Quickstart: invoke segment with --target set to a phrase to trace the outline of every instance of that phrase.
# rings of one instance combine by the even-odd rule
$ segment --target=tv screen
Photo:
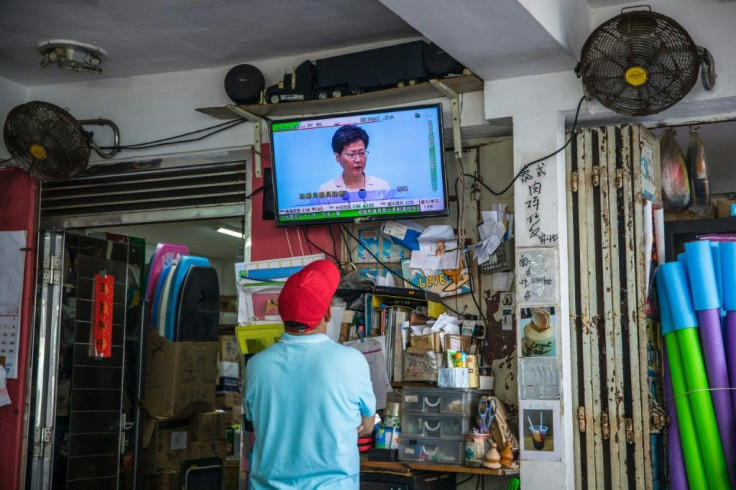
[[[443,142],[442,109],[440,104],[434,104],[304,118],[275,120],[270,122],[273,176],[277,226],[286,226],[441,216],[448,215],[448,209]]]

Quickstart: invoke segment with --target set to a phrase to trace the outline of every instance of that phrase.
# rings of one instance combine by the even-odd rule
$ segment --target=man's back
[[[375,400],[372,390],[367,362],[361,353],[354,349],[337,344],[323,334],[297,336],[286,333],[279,342],[250,359],[246,367],[246,417],[253,421],[256,438],[251,468],[251,483],[254,488],[358,488],[359,460],[357,449],[357,428],[361,422],[361,416],[369,416],[375,413]]]

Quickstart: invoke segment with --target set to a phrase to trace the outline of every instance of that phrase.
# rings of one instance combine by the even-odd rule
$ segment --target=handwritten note
[[[540,244],[547,245],[556,243],[559,239],[558,233],[546,233],[543,229],[544,222],[542,214],[542,202],[549,202],[551,196],[542,197],[544,189],[544,180],[546,173],[545,162],[541,162],[529,167],[521,173],[519,179],[522,184],[522,192],[526,192],[525,206],[526,210],[525,223],[529,238],[538,240]]]
[[[553,303],[557,301],[557,284],[556,280],[558,276],[556,264],[557,250],[553,248],[531,247],[518,247],[517,252],[517,302],[522,303]]]

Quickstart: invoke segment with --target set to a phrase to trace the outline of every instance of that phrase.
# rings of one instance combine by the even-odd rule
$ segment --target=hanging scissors
[[[497,404],[496,397],[482,396],[478,404],[478,413],[480,426],[479,427],[479,432],[483,434],[488,434],[490,431],[491,425],[496,414]]]

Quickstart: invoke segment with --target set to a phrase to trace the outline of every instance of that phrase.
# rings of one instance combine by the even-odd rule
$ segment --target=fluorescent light
[[[221,233],[238,238],[242,239],[244,238],[244,234],[238,231],[223,227],[217,228],[217,232]]]

